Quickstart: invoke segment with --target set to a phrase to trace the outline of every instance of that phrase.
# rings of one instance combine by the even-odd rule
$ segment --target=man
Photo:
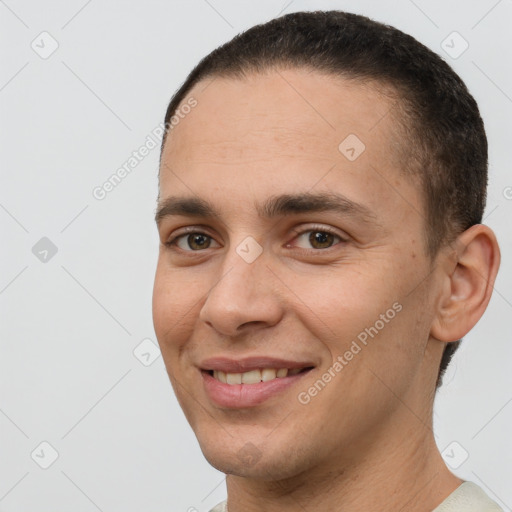
[[[433,400],[443,372],[462,337],[475,325],[488,305],[501,257],[493,230],[480,223],[485,204],[487,175],[487,141],[477,105],[460,79],[443,60],[407,34],[357,15],[333,11],[291,14],[249,29],[202,60],[171,100],[165,120],[167,131],[162,144],[159,199],[156,217],[161,245],[154,287],[153,314],[155,329],[172,387],[209,463],[227,475],[228,500],[212,510],[235,512],[339,511],[478,512],[501,510],[476,484],[462,481],[448,470],[437,448],[432,429]]]

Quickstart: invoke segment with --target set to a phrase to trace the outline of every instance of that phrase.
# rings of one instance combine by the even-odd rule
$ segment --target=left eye
[[[328,231],[315,229],[306,231],[299,235],[296,239],[300,241],[308,243],[315,249],[327,249],[335,245],[333,240],[338,239],[338,241],[344,241],[340,236],[335,234]],[[306,249],[310,249],[310,247],[301,247]]]
[[[211,247],[212,241],[216,243],[212,237],[206,234],[199,232],[190,232],[179,235],[168,241],[165,245],[170,246],[176,245],[176,246],[185,251],[197,251],[203,249],[207,249]]]

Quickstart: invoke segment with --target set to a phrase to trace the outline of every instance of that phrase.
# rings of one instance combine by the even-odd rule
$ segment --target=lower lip
[[[252,384],[236,384],[232,385],[221,382],[213,377],[206,371],[201,371],[206,392],[212,402],[220,406],[230,408],[244,408],[257,406],[271,397],[276,395],[292,386],[300,380],[312,370],[309,370],[295,375],[273,379],[269,381]]]

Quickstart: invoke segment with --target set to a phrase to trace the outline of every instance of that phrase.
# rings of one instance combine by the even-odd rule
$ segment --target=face
[[[394,121],[390,101],[373,88],[304,70],[282,70],[241,80],[216,78],[198,84],[189,94],[197,103],[170,132],[162,157],[158,227],[161,244],[154,286],[153,313],[155,330],[169,376],[178,399],[208,461],[222,472],[264,479],[288,478],[322,465],[328,469],[340,461],[362,456],[375,439],[403,436],[420,422],[410,410],[425,407],[432,393],[438,362],[430,350],[429,331],[436,294],[436,272],[429,274],[430,264],[422,248],[425,225],[420,187],[400,177],[399,164],[392,149]]]

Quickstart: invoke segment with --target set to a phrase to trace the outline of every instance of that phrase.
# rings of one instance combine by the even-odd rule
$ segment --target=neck
[[[383,512],[431,512],[463,482],[448,470],[437,448],[431,426],[431,410],[429,423],[423,421],[406,407],[399,407],[400,412],[387,426],[351,446],[349,456],[347,451],[333,454],[329,461],[324,461],[291,478],[275,481],[265,481],[231,475],[227,476],[228,504],[229,512],[289,512],[299,510],[313,510],[353,512],[376,510]]]

